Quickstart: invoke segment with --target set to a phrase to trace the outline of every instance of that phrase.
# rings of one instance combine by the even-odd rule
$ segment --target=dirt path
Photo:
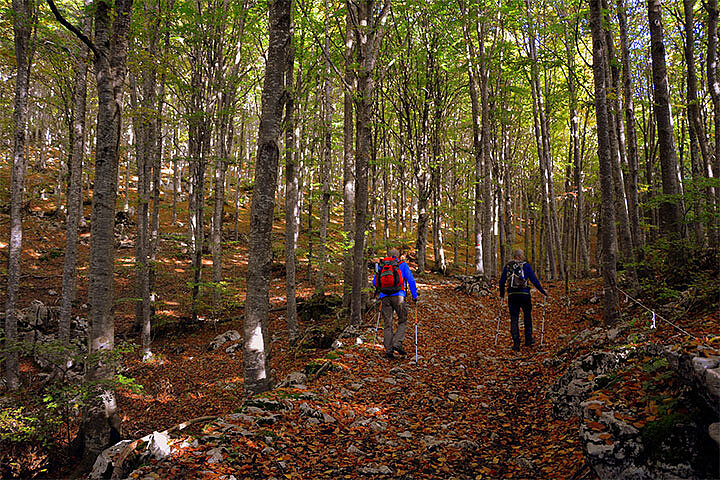
[[[546,361],[561,346],[557,337],[579,329],[579,325],[566,323],[563,307],[551,304],[546,315],[545,346],[525,348],[518,354],[510,349],[509,320],[505,311],[498,346],[494,346],[498,298],[457,296],[451,283],[433,282],[419,285],[422,294],[417,313],[419,362],[414,362],[415,313],[412,308],[405,345],[409,358],[387,361],[379,345],[371,345],[376,313],[369,313],[365,322],[365,343],[328,354],[319,364],[330,360],[333,366],[317,378],[265,395],[280,402],[276,405],[260,403],[255,407],[243,408],[172,442],[178,449],[172,458],[137,471],[137,478],[239,478],[430,478],[568,478],[581,471],[584,464],[575,422],[554,420],[544,390],[560,373]],[[536,338],[540,337],[541,309],[535,308]]]

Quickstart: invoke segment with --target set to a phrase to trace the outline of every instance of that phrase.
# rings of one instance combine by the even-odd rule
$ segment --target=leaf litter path
[[[302,479],[341,478],[470,479],[499,478],[569,478],[583,471],[584,463],[575,420],[564,421],[553,419],[545,390],[561,372],[545,360],[562,347],[557,338],[582,328],[569,320],[559,302],[551,303],[547,310],[544,346],[524,347],[520,353],[510,350],[509,320],[505,307],[497,348],[494,344],[499,299],[495,296],[475,298],[453,292],[454,284],[425,278],[417,308],[419,363],[414,362],[415,310],[411,305],[405,344],[408,359],[386,360],[380,345],[371,345],[378,309],[366,315],[362,345],[343,348],[318,362],[332,362],[332,368],[303,385],[281,388],[262,396],[276,401],[261,401],[254,407],[238,408],[210,423],[187,431],[173,441],[175,452],[172,458],[137,469],[134,478],[295,478]],[[541,308],[534,306],[534,324],[537,342],[540,336]]]

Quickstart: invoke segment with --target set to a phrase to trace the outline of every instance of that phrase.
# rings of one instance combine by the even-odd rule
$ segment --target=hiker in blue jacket
[[[508,290],[508,305],[511,322],[511,333],[513,341],[513,350],[520,351],[519,316],[521,308],[523,312],[525,345],[529,346],[533,345],[532,328],[530,282],[544,295],[548,295],[541,285],[529,263],[525,261],[525,256],[523,250],[517,248],[513,253],[513,258],[504,268],[499,282],[500,298],[504,297],[506,285]]]
[[[372,283],[378,292],[382,307],[382,313],[384,320],[384,345],[386,358],[394,359],[394,351],[405,357],[406,353],[402,346],[407,328],[407,322],[406,285],[409,287],[413,300],[417,302],[417,289],[415,281],[409,266],[400,259],[400,252],[395,248],[388,250],[388,257],[380,260]],[[397,330],[393,333],[393,312],[397,312],[398,324]]]

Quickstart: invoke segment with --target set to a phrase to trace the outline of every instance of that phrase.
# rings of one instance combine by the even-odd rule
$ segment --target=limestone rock
[[[212,342],[208,346],[208,350],[212,350],[211,351],[219,349],[222,345],[228,342],[235,342],[242,339],[242,335],[238,331],[234,330],[230,330],[222,334],[216,336]]]
[[[168,443],[170,438],[167,435],[160,432],[154,432],[151,437],[149,443],[148,448],[150,452],[156,460],[161,460],[167,457],[171,454],[171,449]]]

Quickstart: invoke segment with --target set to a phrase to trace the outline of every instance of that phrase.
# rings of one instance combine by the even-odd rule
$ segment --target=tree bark
[[[251,394],[269,390],[272,386],[269,358],[269,348],[270,342],[268,328],[269,292],[272,256],[271,244],[279,154],[278,140],[281,132],[281,121],[287,93],[284,84],[284,77],[287,67],[287,52],[290,39],[291,9],[291,0],[276,0],[270,5],[269,20],[269,42],[262,97],[262,111],[258,136],[258,147],[255,169],[255,178],[250,217],[250,234],[243,344],[243,365],[245,392]]]
[[[343,304],[347,309],[350,305],[353,273],[352,250],[350,242],[354,237],[354,219],[353,215],[355,198],[354,159],[353,143],[354,139],[354,122],[352,93],[345,89],[343,103],[343,113],[344,117],[343,126],[343,231],[346,237],[346,246],[343,252]],[[352,67],[355,45],[355,40],[349,11],[346,21],[345,49],[345,82],[352,87],[355,83]]]
[[[86,45],[81,43],[79,47],[79,54],[76,64],[75,77],[74,82],[72,151],[69,169],[69,174],[67,201],[66,234],[66,242],[63,275],[62,300],[59,324],[59,337],[62,342],[68,342],[69,338],[72,309],[72,305],[77,296],[77,250],[79,221],[82,214],[82,168],[85,150],[88,58],[89,51]],[[92,27],[92,18],[89,14],[83,18],[83,33],[89,37]],[[85,7],[89,8],[91,0],[85,0]]]
[[[294,104],[297,90],[294,80],[295,47],[294,32],[294,23],[291,23],[290,38],[291,45],[288,51],[286,70],[286,88],[288,93],[285,108],[285,192],[285,258],[286,280],[286,294],[287,302],[286,313],[289,339],[290,343],[294,343],[298,336],[298,325],[296,295],[296,253],[298,238],[299,212],[298,197],[298,177],[296,171],[296,157],[299,150],[299,132],[296,132],[297,126]]]
[[[590,22],[593,45],[593,69],[596,116],[598,137],[598,155],[599,163],[602,201],[601,212],[602,222],[601,231],[604,292],[604,309],[603,318],[606,326],[616,324],[618,317],[617,307],[616,278],[615,227],[613,197],[614,197],[613,186],[612,168],[610,156],[610,142],[608,136],[609,126],[607,116],[605,57],[606,47],[604,43],[601,7],[601,0],[590,0]]]
[[[707,12],[707,50],[706,65],[708,86],[713,104],[713,117],[715,128],[715,144],[713,161],[709,163],[708,174],[708,178],[718,178],[720,175],[720,134],[717,133],[720,131],[720,81],[718,75],[718,19],[719,13],[717,0],[709,0],[704,4]],[[717,218],[718,211],[720,210],[720,187],[715,186],[715,205],[714,214],[715,220],[711,223],[712,231],[711,242],[714,247],[720,246],[720,222]]]
[[[330,180],[332,161],[332,112],[330,74],[330,60],[326,54],[322,90],[322,111],[323,115],[322,126],[322,134],[323,138],[322,151],[321,179],[322,187],[322,197],[320,212],[320,236],[318,248],[318,272],[315,293],[323,296],[325,292],[325,272],[328,261],[327,246],[327,236],[331,195],[330,186]],[[327,0],[325,0],[326,17],[325,22],[325,52],[329,52],[330,40],[329,33],[330,11]]]
[[[625,122],[627,153],[628,172],[625,178],[629,218],[633,245],[636,250],[642,247],[644,243],[643,235],[640,226],[640,219],[638,189],[638,178],[639,158],[637,148],[637,134],[632,87],[630,56],[627,27],[627,21],[624,0],[617,0],[617,14],[619,23],[623,89],[624,97]]]
[[[93,47],[98,103],[95,173],[92,206],[88,296],[90,307],[89,355],[108,354],[114,347],[113,286],[115,208],[117,192],[119,148],[124,81],[125,81],[129,26],[132,4],[132,0],[120,0],[112,4],[102,1],[95,3],[95,31]],[[84,408],[79,434],[84,454],[78,470],[89,467],[98,455],[119,432],[120,420],[113,391],[99,382],[95,392]],[[115,365],[108,361],[96,361],[87,365],[86,380],[91,383],[112,380]]]
[[[15,93],[13,107],[13,124],[14,132],[12,169],[11,173],[10,222],[8,249],[6,312],[5,319],[5,346],[7,350],[5,364],[8,390],[16,390],[19,386],[19,353],[16,348],[18,315],[17,310],[20,283],[22,242],[22,215],[25,174],[27,164],[26,151],[26,144],[28,109],[28,93],[33,49],[30,43],[36,19],[34,0],[12,0],[15,55],[16,62]]]
[[[471,108],[473,131],[473,152],[475,160],[474,236],[475,245],[474,258],[475,272],[481,274],[486,274],[484,246],[488,242],[483,238],[489,232],[483,232],[483,202],[490,199],[483,199],[484,174],[482,132],[482,112],[480,104],[480,93],[479,76],[474,61],[478,57],[475,51],[475,44],[471,37],[469,24],[470,20],[469,12],[464,0],[459,0],[459,4],[463,18],[467,20],[463,22],[463,31],[466,47],[466,59],[468,63],[469,90],[471,102]],[[480,43],[484,43],[484,38],[479,38]]]
[[[684,50],[687,69],[687,107],[691,154],[691,168],[693,180],[698,181],[704,177],[702,166],[708,162],[711,154],[708,147],[704,126],[701,119],[699,101],[697,91],[697,74],[694,55],[694,45],[695,41],[694,28],[694,0],[683,0],[685,25],[685,41]],[[704,212],[701,194],[698,190],[694,195],[693,206],[695,213],[693,224],[696,244],[702,247],[707,245],[704,224],[702,220]],[[708,211],[713,205],[708,205]]]
[[[357,146],[355,164],[355,179],[356,183],[354,239],[353,254],[353,276],[351,300],[351,324],[360,325],[362,321],[362,290],[366,282],[364,246],[368,197],[368,168],[372,135],[371,121],[375,98],[375,83],[373,75],[383,36],[386,30],[385,24],[390,8],[390,0],[385,0],[382,6],[377,6],[373,0],[362,0],[357,3],[355,10],[356,15],[355,34],[357,45],[357,98],[355,104],[357,115]]]
[[[650,27],[654,110],[656,119],[662,177],[662,188],[664,197],[660,205],[660,215],[661,231],[678,235],[682,235],[682,223],[680,191],[678,177],[678,163],[675,145],[670,108],[665,49],[660,0],[648,0],[648,18]]]

